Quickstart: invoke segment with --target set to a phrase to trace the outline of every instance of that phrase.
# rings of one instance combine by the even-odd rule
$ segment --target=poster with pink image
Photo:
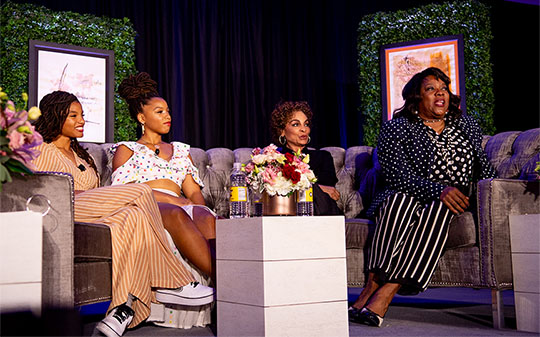
[[[97,143],[114,142],[114,107],[113,103],[114,89],[114,55],[113,51],[51,43],[42,41],[31,40],[29,51],[29,103],[36,104],[47,94],[58,90],[64,91],[74,94],[82,105],[85,120],[84,135],[79,141]]]
[[[381,46],[381,83],[383,106],[383,121],[390,120],[395,110],[402,107],[404,102],[401,94],[404,86],[415,74],[429,67],[436,67],[442,70],[451,80],[450,91],[455,94],[461,96],[461,109],[465,112],[465,92],[463,62],[463,43],[462,36],[449,36],[417,41],[412,41],[389,45]]]
[[[106,63],[104,58],[91,58],[81,55],[58,53],[50,51],[40,50],[38,56],[39,60],[38,69],[38,101],[47,94],[57,90],[67,91],[75,95],[79,100],[82,106],[85,117],[84,136],[78,141],[87,142],[97,142],[101,143],[105,142],[105,103],[106,88],[105,84],[106,76]]]

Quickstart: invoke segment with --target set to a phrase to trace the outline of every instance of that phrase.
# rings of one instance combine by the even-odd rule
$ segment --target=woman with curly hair
[[[275,107],[271,114],[270,123],[270,131],[275,142],[279,143],[282,147],[277,150],[283,153],[295,153],[301,152],[309,155],[310,160],[309,164],[314,173],[317,178],[317,183],[314,184],[313,189],[314,215],[332,215],[343,214],[337,205],[340,195],[335,187],[337,180],[333,159],[329,151],[309,149],[307,146],[311,140],[310,136],[313,113],[308,103],[303,101],[281,101]]]
[[[470,207],[474,199],[473,188],[479,180],[495,177],[495,172],[481,146],[482,132],[476,121],[472,117],[463,115],[459,107],[460,98],[449,91],[450,79],[440,69],[432,67],[414,75],[402,90],[404,105],[394,113],[394,118],[383,125],[379,135],[378,148],[378,158],[385,181],[384,190],[378,194],[368,211],[368,216],[375,216],[376,227],[371,246],[368,264],[369,275],[364,289],[349,310],[349,321],[375,326],[381,326],[385,314],[395,294],[413,295],[425,290],[443,253],[448,233],[448,226],[455,215],[474,209]]]
[[[178,256],[184,258],[195,278],[204,285],[208,285],[214,274],[215,226],[216,214],[206,206],[201,191],[203,185],[189,152],[190,145],[179,142],[166,143],[161,138],[170,131],[172,120],[167,102],[157,93],[157,85],[146,72],[142,72],[123,80],[118,90],[120,95],[128,104],[130,116],[141,125],[142,135],[137,141],[121,142],[115,145],[112,150],[114,152],[112,181],[112,185],[135,183],[142,183],[151,187],[158,203],[165,228],[172,238],[173,243],[172,247],[179,250]],[[209,324],[210,314],[210,306],[200,308],[199,317],[203,317]],[[176,327],[186,327],[185,321],[170,323]],[[167,311],[175,310],[167,307]]]
[[[74,220],[79,222],[100,223],[107,225],[111,232],[112,256],[112,299],[107,316],[96,327],[107,336],[121,336],[127,327],[134,327],[146,319],[150,313],[151,302],[157,301],[189,306],[196,306],[213,302],[213,289],[197,283],[193,276],[173,254],[168,245],[159,210],[151,189],[147,185],[141,184],[103,187],[99,188],[99,179],[94,160],[76,139],[83,136],[85,123],[81,104],[73,94],[61,91],[56,91],[43,97],[39,105],[42,114],[35,125],[36,129],[43,137],[44,143],[37,148],[42,152],[33,162],[37,169],[44,171],[66,172],[73,176],[75,193],[74,208]]]

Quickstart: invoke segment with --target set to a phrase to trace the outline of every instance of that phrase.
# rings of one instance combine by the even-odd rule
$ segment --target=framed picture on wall
[[[84,136],[78,141],[99,143],[114,142],[114,51],[59,44],[49,42],[30,40],[29,45],[29,102],[30,106],[38,104],[42,97],[51,92],[59,90],[70,92],[76,96],[82,105],[85,117]]]
[[[436,67],[442,70],[451,80],[450,91],[461,97],[461,108],[464,114],[466,110],[465,101],[465,85],[463,47],[463,38],[461,34],[451,36],[445,36],[423,40],[419,40],[385,45],[381,46],[380,52],[381,72],[381,81],[383,114],[382,118],[383,122],[391,119],[394,111],[403,106],[404,101],[401,95],[403,88],[413,75],[429,67]]]

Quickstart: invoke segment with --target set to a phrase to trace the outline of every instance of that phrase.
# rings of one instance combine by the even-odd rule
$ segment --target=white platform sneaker
[[[113,309],[100,323],[99,322],[96,328],[102,333],[108,337],[117,337],[122,336],[125,331],[126,327],[130,324],[134,316],[134,311],[130,307],[125,304],[123,304]]]
[[[176,289],[158,289],[156,292],[156,299],[160,302],[164,303],[191,306],[195,306],[208,304],[214,302],[214,289],[200,284],[197,282],[191,282],[190,284]]]

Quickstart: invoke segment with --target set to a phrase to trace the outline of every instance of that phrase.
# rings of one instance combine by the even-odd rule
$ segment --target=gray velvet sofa
[[[492,289],[495,327],[503,327],[502,304],[499,291],[512,288],[512,275],[508,221],[508,214],[540,213],[539,182],[533,172],[536,162],[540,160],[540,129],[532,129],[524,132],[504,132],[484,139],[485,149],[500,178],[481,181],[478,185],[478,219],[474,219],[471,213],[464,213],[452,222],[445,253],[429,285],[435,287],[467,287]],[[109,229],[104,225],[73,223],[73,186],[71,176],[57,173],[40,173],[24,179],[18,178],[11,183],[5,184],[0,196],[0,211],[25,210],[26,199],[33,195],[43,195],[50,201],[51,209],[44,219],[43,302],[46,307],[69,307],[109,300],[111,295],[111,250]],[[362,217],[380,181],[377,177],[378,171],[373,166],[373,147],[355,146],[347,149],[332,147],[323,148],[332,154],[339,182],[337,188],[341,195],[338,205],[342,208],[346,217],[346,241],[348,285],[352,287],[363,287],[365,280],[365,262],[374,224]],[[224,217],[228,214],[228,176],[234,161],[247,162],[250,158],[251,147],[234,149],[218,148],[206,150],[192,147],[191,154],[205,185],[203,194],[208,206]],[[111,167],[111,156],[108,150],[111,144],[84,144],[95,159],[100,172],[102,185],[110,185]]]

